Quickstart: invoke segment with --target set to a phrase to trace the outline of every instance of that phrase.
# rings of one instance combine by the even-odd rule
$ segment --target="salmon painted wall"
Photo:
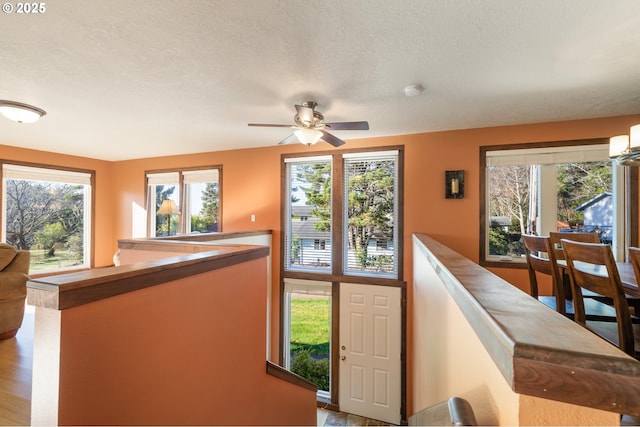
[[[265,278],[266,258],[261,258],[63,310],[60,340],[60,382],[58,423],[65,425],[316,425],[316,399],[314,391],[302,388],[267,374],[264,356],[265,340],[266,295]]]
[[[94,230],[95,236],[94,263],[95,267],[101,267],[111,265],[114,252],[115,243],[113,239],[114,234],[112,217],[119,211],[114,210],[115,206],[113,202],[114,196],[114,189],[111,184],[112,170],[113,163],[99,160],[42,151],[33,150],[4,145],[0,145],[0,159],[4,160],[25,162],[69,168],[76,168],[96,171]]]
[[[639,114],[630,116],[438,132],[348,141],[345,147],[350,149],[378,146],[405,145],[404,240],[404,270],[411,300],[411,233],[418,232],[428,234],[477,263],[479,256],[479,146],[489,145],[596,138],[628,133],[630,126],[640,122]],[[273,229],[273,318],[272,349],[277,350],[279,337],[278,329],[280,228],[280,188],[281,154],[308,152],[306,146],[296,145],[202,153],[187,155],[151,158],[110,163],[7,147],[2,147],[1,157],[33,162],[34,157],[65,166],[96,168],[98,185],[96,255],[96,265],[108,265],[117,247],[117,239],[134,237],[136,231],[134,217],[144,214],[144,170],[214,165],[222,165],[222,226],[224,231]],[[444,170],[465,170],[465,199],[444,199]],[[526,271],[519,269],[491,269],[494,273],[524,290],[529,286]],[[408,360],[407,390],[411,390],[412,367]],[[332,148],[326,144],[319,144],[310,151],[325,151]],[[413,327],[409,323],[406,335],[411,336]],[[250,222],[251,213],[256,215],[256,222]],[[277,360],[277,355],[272,355],[272,360]],[[409,355],[412,344],[409,340]]]
[[[350,149],[380,146],[405,145],[404,239],[404,270],[411,300],[411,233],[422,232],[430,235],[473,261],[479,261],[479,146],[595,138],[627,133],[631,125],[640,122],[640,115],[618,117],[427,133],[349,141],[345,147]],[[271,346],[274,352],[278,349],[279,284],[281,154],[309,152],[303,145],[294,145],[207,153],[117,162],[114,166],[114,191],[119,214],[115,215],[114,240],[131,237],[132,224],[131,209],[132,204],[144,206],[144,170],[212,165],[223,165],[222,203],[223,207],[222,226],[224,231],[273,229],[273,329]],[[444,170],[465,170],[465,199],[444,199]],[[522,289],[528,289],[528,279],[525,269],[491,269],[494,273]],[[407,389],[411,390],[412,364],[410,359],[407,363]],[[319,144],[310,151],[326,151],[329,147],[325,144]],[[412,327],[409,323],[406,334],[411,337]],[[250,222],[250,216],[256,213],[256,223]],[[550,293],[550,284],[546,285],[546,292]],[[412,344],[409,340],[408,345],[410,355]],[[277,354],[272,354],[272,360],[277,360]],[[413,408],[407,407],[409,416]]]

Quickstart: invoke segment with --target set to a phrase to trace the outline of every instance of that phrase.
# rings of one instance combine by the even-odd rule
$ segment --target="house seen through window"
[[[283,196],[285,217],[283,236],[284,290],[283,309],[284,336],[283,340],[284,366],[316,384],[319,389],[319,396],[329,399],[333,389],[331,372],[335,362],[331,360],[332,332],[339,326],[331,324],[335,307],[332,282],[327,282],[325,277],[353,276],[364,277],[392,279],[399,279],[400,247],[399,184],[400,180],[399,161],[400,151],[395,150],[381,151],[335,153],[317,156],[287,157],[283,159],[285,192]],[[304,272],[306,279],[293,276]]]
[[[524,262],[524,253],[521,234],[547,235],[551,231],[597,232],[601,242],[612,245],[616,254],[621,255],[623,244],[624,186],[621,171],[608,158],[608,146],[601,144],[572,146],[559,146],[513,149],[507,147],[503,150],[492,148],[484,151],[486,187],[484,241],[485,261]]]

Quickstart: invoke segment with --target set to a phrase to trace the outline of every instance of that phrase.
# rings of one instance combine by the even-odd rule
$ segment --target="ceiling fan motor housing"
[[[301,106],[312,109],[313,116],[311,121],[307,119],[306,121],[307,117],[300,117],[300,114],[296,114],[294,117],[294,121],[297,126],[305,128],[313,128],[320,129],[324,128],[324,119],[323,115],[319,112],[314,110],[318,103],[312,101],[302,102]]]

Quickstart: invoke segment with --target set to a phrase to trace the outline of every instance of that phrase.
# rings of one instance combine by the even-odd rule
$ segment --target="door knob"
[[[346,360],[346,356],[342,355],[344,356],[341,356],[341,360],[343,361]]]

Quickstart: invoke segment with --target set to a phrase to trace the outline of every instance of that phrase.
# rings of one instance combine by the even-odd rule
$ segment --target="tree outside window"
[[[587,145],[581,146],[522,149],[488,150],[486,157],[486,223],[484,235],[487,261],[492,258],[523,261],[522,234],[548,235],[549,231],[576,231],[597,232],[602,242],[613,244],[616,224],[623,226],[620,217],[622,211],[619,194],[623,194],[614,184],[614,168],[607,156],[606,145]]]
[[[150,237],[159,237],[180,234],[221,231],[220,222],[220,213],[221,209],[220,198],[220,180],[221,170],[218,166],[208,168],[170,171],[150,172],[146,173],[148,186],[148,233]],[[161,210],[162,202],[169,200],[176,208],[168,211]]]
[[[393,275],[397,273],[396,217],[398,205],[397,182],[397,152],[348,154],[338,158],[343,166],[343,183],[335,184],[331,173],[332,165],[328,158],[291,162],[287,166],[290,204],[288,208],[291,216],[288,226],[285,248],[291,256],[287,257],[290,267],[301,267],[318,268],[336,263],[334,258],[330,264],[323,263],[318,250],[321,237],[330,238],[334,213],[334,197],[339,197],[345,202],[341,214],[344,227],[341,237],[344,260],[340,260],[343,272],[361,274],[384,274]],[[324,256],[332,257],[327,244]],[[341,194],[333,195],[338,188]],[[307,264],[302,264],[301,260],[306,260]]]
[[[54,170],[37,167],[3,164],[3,183],[5,199],[5,206],[3,230],[5,242],[23,250],[31,251],[31,271],[53,270],[81,266],[89,266],[90,230],[90,220],[91,174],[77,172]]]

